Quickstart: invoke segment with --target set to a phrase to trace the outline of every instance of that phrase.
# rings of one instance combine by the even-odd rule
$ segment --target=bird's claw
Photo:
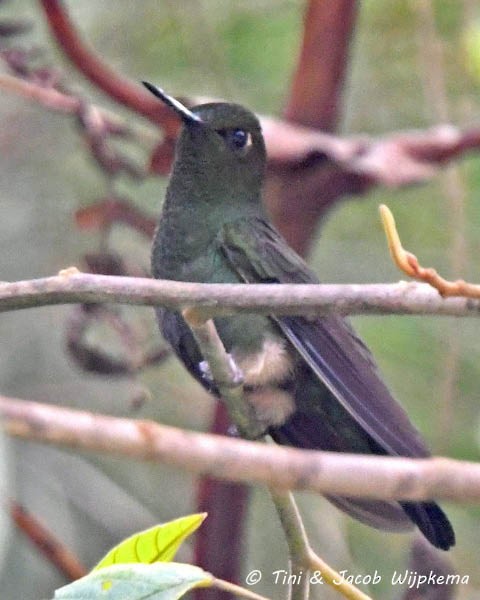
[[[244,375],[242,370],[238,366],[232,356],[229,354],[227,354],[230,368],[231,378],[231,382],[233,387],[237,387],[243,385],[244,381]]]
[[[230,424],[227,430],[227,435],[230,437],[239,438],[240,436],[240,434],[236,425]]]
[[[207,361],[205,360],[204,360],[199,363],[199,368],[201,375],[202,379],[203,379],[210,384],[214,383],[213,377],[211,373],[210,367]]]
[[[227,354],[228,358],[229,365],[230,371],[230,380],[227,384],[232,387],[237,387],[243,384],[244,378],[242,370],[238,367],[233,358],[230,354]],[[210,366],[206,360],[204,360],[199,363],[199,368],[202,378],[209,384],[214,384],[215,382],[211,372]]]

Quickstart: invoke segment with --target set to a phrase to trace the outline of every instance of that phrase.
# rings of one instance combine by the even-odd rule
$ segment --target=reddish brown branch
[[[140,85],[132,83],[129,79],[123,77],[105,63],[91,50],[81,40],[60,0],[39,0],[42,6],[52,33],[64,53],[81,72],[93,83],[115,100],[163,127],[167,133],[172,134],[178,130],[178,121],[173,113],[145,91]]]
[[[106,228],[115,223],[121,223],[127,225],[145,236],[149,239],[153,236],[156,224],[154,219],[150,217],[126,200],[118,198],[105,198],[87,207],[79,209],[75,214],[76,225],[81,229],[92,229],[96,230]]]
[[[244,532],[249,493],[249,488],[241,484],[221,481],[211,478],[203,478],[200,483],[197,495],[197,511],[202,512],[208,512],[209,516],[196,535],[195,556],[195,564],[210,572],[215,571],[217,577],[239,583],[242,564]],[[226,435],[230,424],[224,404],[217,403],[215,410],[215,417],[210,433]],[[228,600],[232,598],[230,594],[214,589],[199,589],[195,591],[195,600]]]
[[[382,138],[342,138],[272,119],[264,119],[262,123],[269,155],[270,176],[268,189],[270,197],[282,197],[282,202],[270,200],[269,206],[275,221],[291,244],[301,253],[305,254],[319,218],[341,197],[351,194],[362,194],[375,185],[391,187],[400,187],[422,182],[434,176],[444,164],[471,151],[480,149],[480,126],[464,130],[449,125],[439,126],[423,131],[393,133]]]
[[[396,187],[414,184],[429,179],[447,162],[458,158],[471,151],[480,150],[480,126],[463,129],[448,125],[417,131],[395,132],[379,138],[357,137],[343,138],[277,119],[262,116],[261,120],[267,147],[271,179],[270,188],[278,187],[278,177],[282,178],[281,184],[291,197],[291,203],[281,206],[280,210],[292,216],[291,221],[301,221],[306,216],[312,222],[312,214],[324,209],[336,201],[340,189],[342,194],[361,193],[373,185]],[[0,75],[0,88],[19,94],[60,112],[77,113],[81,100],[73,96],[7,75]],[[154,221],[126,203],[116,201],[99,205],[95,218],[101,217],[110,222],[122,221],[150,236],[154,229]],[[156,148],[151,167],[152,172],[165,173],[172,158],[173,146],[171,139]],[[102,111],[107,127],[121,127],[122,123],[113,115]],[[87,224],[92,215],[86,208],[85,215]],[[305,210],[299,210],[299,203],[305,204]]]
[[[356,0],[310,0],[305,17],[302,47],[292,86],[290,97],[283,115],[290,121],[315,128],[310,133],[320,130],[331,131],[335,129],[339,117],[341,94],[347,66],[349,48],[356,15]],[[333,170],[323,160],[313,166],[307,162],[295,173],[285,168],[269,179],[266,198],[267,207],[275,223],[292,247],[302,254],[306,254],[318,222],[331,205],[347,194],[365,191],[364,183],[355,176]],[[270,148],[275,147],[276,143],[267,139]]]
[[[84,576],[87,572],[86,568],[80,563],[79,559],[42,524],[37,519],[18,503],[11,501],[10,506],[10,512],[11,516],[17,526],[39,550],[51,564],[52,564],[71,581],[75,580]]]
[[[413,184],[428,179],[445,163],[470,151],[480,149],[480,127],[476,126],[463,130],[451,125],[437,126],[426,130],[397,132],[378,138],[359,137],[355,138],[342,138],[269,118],[263,118],[262,123],[266,141],[270,168],[274,171],[288,169],[293,173],[317,170],[319,178],[319,171],[324,169],[326,161],[345,177],[352,176],[358,177],[368,186],[373,184],[397,187]]]
[[[440,553],[421,536],[416,536],[411,548],[408,569],[411,573],[415,572],[418,576],[418,583],[414,588],[410,587],[405,590],[401,600],[452,600],[458,595],[456,594],[457,588],[455,582],[450,582],[449,574],[455,573],[455,568],[450,558],[447,553]],[[431,579],[431,573],[436,574],[432,583]],[[443,583],[436,583],[441,580]]]
[[[348,63],[348,52],[355,22],[357,9],[355,0],[310,0],[305,15],[303,38],[301,52],[293,80],[290,98],[284,113],[286,119],[312,128],[330,131],[335,129],[339,115],[340,99]]]

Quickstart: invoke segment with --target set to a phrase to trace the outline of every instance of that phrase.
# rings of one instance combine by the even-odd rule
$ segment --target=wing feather
[[[347,411],[387,454],[425,458],[429,454],[418,432],[411,423],[403,408],[396,402],[383,382],[370,352],[358,338],[347,321],[335,315],[317,318],[272,316],[296,350]],[[249,218],[225,225],[218,242],[231,265],[243,280],[249,283],[318,283],[316,276],[269,223],[259,218]]]

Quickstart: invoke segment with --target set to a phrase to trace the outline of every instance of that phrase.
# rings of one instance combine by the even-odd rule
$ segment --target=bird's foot
[[[211,372],[210,367],[207,361],[203,359],[198,365],[201,375],[202,379],[203,379],[209,383],[213,383],[213,378]]]
[[[230,379],[228,382],[228,387],[237,387],[243,384],[244,378],[242,370],[238,367],[233,358],[230,354],[227,354],[228,358],[230,374]],[[204,360],[199,363],[199,368],[202,378],[209,384],[220,383],[215,381],[212,375],[210,367],[207,361]]]
[[[240,438],[240,434],[236,425],[230,424],[227,430],[227,434],[229,437]]]

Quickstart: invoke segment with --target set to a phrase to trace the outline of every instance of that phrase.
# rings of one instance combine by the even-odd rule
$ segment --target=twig
[[[216,588],[223,591],[233,594],[237,597],[241,598],[245,598],[248,600],[269,600],[269,599],[253,592],[252,591],[227,581],[220,579],[214,578],[212,581],[212,587]]]
[[[292,574],[297,576],[294,580],[295,584],[293,588],[292,600],[308,598],[309,590],[309,577],[303,576],[305,571],[314,572],[314,576],[318,579],[317,573],[321,576],[323,581],[341,593],[346,598],[353,600],[370,600],[365,594],[349,583],[316,554],[311,547],[293,495],[290,491],[283,492],[270,486],[270,493],[282,525],[288,543]]]
[[[151,422],[117,418],[0,396],[0,415],[3,419],[3,427],[8,434],[24,439],[172,465],[199,474],[208,474],[221,480],[263,483],[283,490],[294,489],[308,490],[325,494],[383,499],[427,500],[432,498],[480,502],[480,464],[443,458],[414,459],[309,451],[283,447],[275,447],[248,441],[185,431]]]
[[[250,493],[250,487],[244,484],[222,481],[206,476],[199,481],[197,492],[196,508],[198,512],[207,512],[209,517],[197,532],[195,538],[195,558],[194,563],[208,572],[214,572],[216,576],[226,580],[240,582],[242,570],[242,553],[245,541],[246,522]],[[214,410],[214,414],[209,433],[227,435],[231,423],[224,403],[216,402]],[[221,597],[214,599],[209,592],[202,593],[200,589],[195,591],[195,600],[228,600]]]
[[[39,550],[46,558],[54,566],[70,580],[75,580],[84,576],[87,572],[86,568],[80,563],[79,559],[42,524],[31,514],[23,507],[15,501],[10,501],[10,513],[14,521],[17,526]]]
[[[380,205],[380,212],[392,259],[398,268],[409,276],[417,280],[427,283],[439,292],[442,297],[461,297],[469,299],[480,299],[480,285],[466,282],[463,280],[449,281],[440,276],[434,268],[426,268],[421,266],[416,256],[403,248],[396,226],[394,218],[389,208],[385,205]]]
[[[257,421],[252,408],[245,401],[243,393],[243,376],[226,352],[212,320],[204,321],[196,318],[192,309],[187,309],[182,313],[191,330],[210,371],[210,375],[226,405],[232,423],[234,423],[242,437],[249,439],[257,439],[264,431]]]
[[[347,581],[314,552],[310,545],[293,496],[291,492],[282,492],[270,487],[270,494],[275,505],[284,530],[289,548],[292,575],[296,576],[293,581],[291,600],[301,600],[308,598],[310,575],[313,571],[313,577],[324,582],[349,600],[371,600],[368,596]]]
[[[337,573],[327,564],[310,548],[309,555],[309,559],[310,569],[313,571],[319,571],[322,575],[324,581],[336,589],[346,598],[350,600],[371,600],[369,597],[347,581]]]
[[[270,486],[269,490],[283,529],[289,550],[290,568],[290,572],[292,576],[292,582],[290,585],[290,596],[289,600],[308,600],[309,596],[310,583],[309,562],[309,552],[310,548],[306,532],[294,498],[292,493],[288,491],[284,492],[278,490]]]
[[[57,304],[88,303],[113,303],[150,306],[159,305],[178,310],[194,306],[203,318],[246,312],[261,314],[322,315],[334,312],[344,315],[373,314],[382,315],[391,314],[467,316],[480,316],[480,301],[469,298],[442,298],[429,286],[415,283],[379,284],[318,284],[314,285],[294,284],[213,284],[189,283],[141,278],[108,276],[76,272],[72,274],[15,282],[0,282],[0,312]]]
[[[252,407],[248,403],[245,398],[238,368],[226,352],[212,320],[204,321],[197,319],[194,310],[190,309],[182,314],[190,327],[204,358],[208,363],[211,376],[227,406],[231,419],[243,437],[256,439],[262,435],[264,428],[258,422]],[[292,494],[288,491],[282,491],[270,486],[270,493],[280,519],[289,550],[291,573],[293,577],[290,584],[290,600],[308,600],[309,592],[309,580],[310,556],[316,556],[310,547],[305,529]],[[339,593],[353,600],[369,600],[358,589],[344,581],[331,567],[319,558],[316,565],[328,585],[334,586]],[[301,576],[306,569],[305,577]]]
[[[212,320],[205,321],[198,317],[194,309],[187,309],[182,312],[185,319],[190,328],[210,371],[210,376],[226,406],[231,423],[235,424],[241,436],[248,439],[255,439],[263,434],[263,429],[256,420],[252,407],[246,403],[243,392],[243,377],[240,372],[227,353],[219,336]]]

